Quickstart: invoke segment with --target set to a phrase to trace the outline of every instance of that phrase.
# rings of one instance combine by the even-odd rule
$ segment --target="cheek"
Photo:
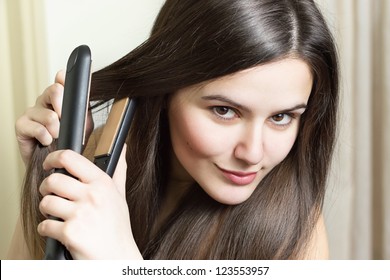
[[[275,166],[285,159],[286,155],[287,156],[295,142],[297,133],[295,132],[297,131],[287,131],[281,135],[276,134],[272,135],[268,141],[267,148],[267,152],[270,158],[271,166]]]
[[[204,158],[217,155],[228,148],[223,146],[217,134],[216,128],[208,121],[206,117],[201,117],[195,113],[193,114],[175,114],[170,120],[171,139],[173,148],[179,158],[183,154],[190,154],[196,157]],[[199,116],[196,118],[193,116]]]

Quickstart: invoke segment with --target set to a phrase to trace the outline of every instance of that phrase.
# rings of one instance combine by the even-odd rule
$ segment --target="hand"
[[[55,79],[55,83],[50,86],[38,97],[34,106],[27,109],[25,113],[16,121],[15,128],[16,136],[19,146],[19,151],[26,166],[29,161],[33,151],[38,142],[45,146],[50,145],[54,139],[58,138],[62,105],[65,74],[64,70],[57,73]]]
[[[65,76],[65,71],[60,71],[56,74],[55,83],[51,85],[38,97],[34,106],[27,109],[25,113],[16,121],[15,128],[16,137],[18,142],[20,154],[25,165],[29,162],[34,149],[39,142],[44,146],[48,146],[59,136],[61,113],[63,99]],[[89,110],[87,119],[86,138],[88,138],[92,131],[94,126],[91,113]]]
[[[46,178],[40,187],[40,192],[44,196],[40,204],[40,210],[44,216],[51,215],[62,219],[64,221],[57,221],[48,219],[39,224],[38,229],[39,234],[53,238],[61,242],[71,252],[73,259],[141,259],[142,257],[136,245],[132,234],[128,209],[125,197],[126,165],[124,149],[121,156],[113,178],[111,178],[86,158],[70,150],[57,151],[48,155],[43,165],[46,170],[54,168],[64,168],[78,180],[66,175],[55,173]]]

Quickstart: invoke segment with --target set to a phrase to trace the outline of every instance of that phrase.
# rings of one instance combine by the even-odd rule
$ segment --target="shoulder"
[[[306,251],[303,256],[303,259],[322,260],[329,259],[329,249],[327,233],[323,215],[321,213],[316,223],[309,241]]]

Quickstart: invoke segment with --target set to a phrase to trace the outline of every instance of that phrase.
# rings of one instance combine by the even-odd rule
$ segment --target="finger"
[[[72,253],[72,245],[76,241],[79,234],[79,225],[72,226],[67,222],[62,221],[53,219],[47,219],[38,224],[37,230],[40,235],[45,237],[49,237],[57,240],[62,243],[69,252]]]
[[[127,172],[126,153],[127,148],[126,143],[123,148],[119,159],[113,176],[113,180],[118,189],[119,192],[124,196],[126,193],[126,176]]]
[[[60,242],[66,246],[64,241],[65,237],[64,230],[65,232],[65,222],[59,220],[51,219],[47,219],[38,224],[37,230],[40,235],[44,237],[49,237],[59,241]]]
[[[59,83],[55,83],[45,89],[45,91],[37,98],[36,105],[46,108],[52,109],[57,113],[59,117],[61,117],[62,107],[63,97],[63,93],[64,89],[63,85]]]
[[[65,73],[66,73],[64,69],[61,70],[56,73],[55,79],[55,83],[60,83],[58,84],[64,85],[65,81]]]
[[[83,156],[71,150],[60,150],[52,152],[48,155],[43,163],[43,169],[48,170],[55,168],[63,168],[67,170],[71,175],[77,178],[84,183],[90,183],[97,180],[102,180],[104,176],[109,177],[102,170],[86,158]]]
[[[42,199],[39,205],[39,209],[42,214],[46,217],[50,216],[59,218],[65,221],[69,219],[71,217],[75,207],[74,202],[68,200],[54,195],[47,195],[42,198]]]
[[[33,107],[34,108],[31,108],[26,112],[26,116],[29,118],[33,121],[38,123],[42,125],[47,129],[49,134],[54,138],[58,138],[60,126],[60,122],[59,117],[57,113],[50,109],[46,109]]]
[[[64,174],[58,173],[53,173],[44,179],[41,184],[39,190],[44,197],[50,194],[54,194],[60,197],[62,197],[72,201],[78,200],[83,194],[84,190],[84,185],[74,178],[70,176]]]
[[[53,135],[51,135],[47,128],[39,122],[33,121],[25,115],[18,119],[15,126],[16,136],[19,143],[22,147],[27,146],[25,147],[31,146],[31,140],[35,138],[38,142],[39,141],[42,145],[47,146],[51,144],[53,140]]]

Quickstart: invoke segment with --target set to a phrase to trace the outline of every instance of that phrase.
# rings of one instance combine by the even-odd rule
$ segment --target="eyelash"
[[[297,118],[297,115],[293,113],[279,113],[274,115],[269,118],[272,124],[280,128],[285,128],[291,125],[293,120]],[[291,119],[286,123],[284,124],[278,124],[277,122],[273,120],[273,118],[281,115],[283,115],[283,120],[286,116]]]
[[[239,116],[239,115],[235,109],[228,106],[214,106],[210,107],[211,110],[215,116],[225,121],[230,121]],[[234,117],[229,118],[225,117],[216,111],[219,109],[227,109],[229,113],[230,112],[234,113]]]
[[[236,109],[232,108],[228,106],[214,106],[210,107],[210,109],[215,116],[225,121],[230,121],[240,116]],[[279,113],[270,117],[269,119],[272,124],[279,128],[285,128],[291,125],[292,121],[297,118],[297,114],[293,113]],[[282,124],[278,124],[275,120],[274,122],[273,118],[280,115],[283,115],[283,120],[285,117],[289,117],[290,119],[288,123]],[[229,118],[225,117],[216,111],[219,109],[226,109],[228,113],[229,112],[230,112],[234,113],[234,117]]]

